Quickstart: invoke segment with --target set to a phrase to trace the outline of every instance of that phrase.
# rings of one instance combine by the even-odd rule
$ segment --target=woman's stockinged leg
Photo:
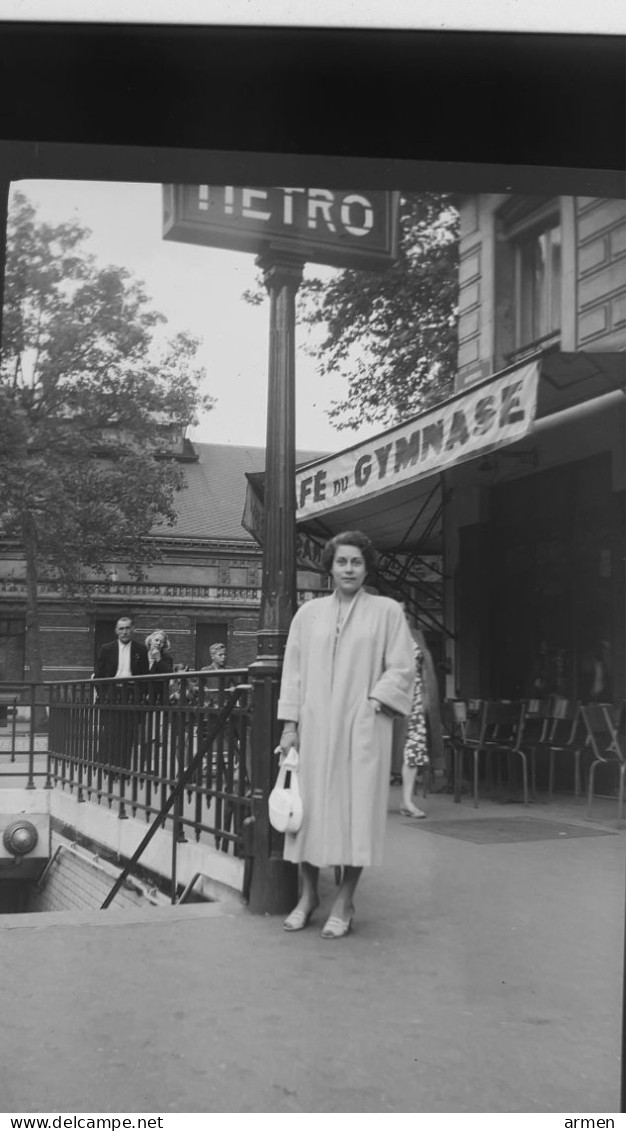
[[[347,865],[342,868],[342,879],[340,887],[330,913],[331,917],[336,917],[344,922],[350,921],[354,913],[354,893],[362,872],[362,867]]]
[[[297,905],[284,921],[283,926],[286,931],[298,931],[304,929],[308,924],[312,914],[319,904],[318,888],[319,868],[305,862],[300,865],[301,887],[301,893]]]
[[[402,769],[402,781],[403,803],[402,812],[406,815],[421,816],[425,816],[424,812],[416,806],[413,800],[413,796],[417,772],[417,767],[408,765],[403,762]]]
[[[319,868],[303,861],[300,868],[301,878],[301,892],[298,906],[301,906],[305,912],[309,912],[316,908],[319,902],[318,890]]]

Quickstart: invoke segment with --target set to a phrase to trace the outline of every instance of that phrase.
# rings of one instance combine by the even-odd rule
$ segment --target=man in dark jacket
[[[115,631],[117,639],[101,647],[96,662],[95,679],[114,678],[120,678],[133,675],[147,675],[149,670],[148,655],[146,647],[132,639],[133,627],[132,617],[122,617],[117,620]]]
[[[132,750],[139,724],[138,712],[132,709],[131,704],[141,700],[133,683],[126,683],[132,676],[147,675],[149,670],[148,652],[145,646],[132,639],[133,627],[132,617],[123,616],[118,619],[115,630],[117,639],[102,646],[98,655],[94,674],[97,680],[119,680],[124,682],[98,684],[96,690],[98,701],[103,705],[100,714],[100,735],[98,760],[101,764],[127,768],[131,765]],[[115,709],[112,704],[123,704],[121,709]]]

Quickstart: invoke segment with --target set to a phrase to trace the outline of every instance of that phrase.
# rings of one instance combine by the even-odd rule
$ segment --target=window
[[[496,369],[504,367],[531,353],[548,348],[561,346],[562,327],[562,312],[564,304],[563,261],[563,244],[570,246],[570,236],[564,237],[564,221],[567,226],[567,212],[562,215],[562,198],[545,196],[513,195],[495,213],[495,247],[493,297],[494,343],[494,364]],[[490,313],[489,301],[485,299],[486,318]]]
[[[496,318],[502,324],[495,329],[502,345],[503,361],[540,348],[560,344],[562,296],[562,228],[559,198],[514,196],[500,209],[498,218],[500,259],[497,275]]]
[[[515,308],[516,348],[521,349],[533,344],[558,342],[561,325],[561,284],[562,278],[561,229],[558,219],[549,226],[525,233],[515,240]]]

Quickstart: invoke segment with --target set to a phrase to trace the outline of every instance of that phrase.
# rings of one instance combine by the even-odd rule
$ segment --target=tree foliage
[[[302,319],[307,325],[325,329],[320,341],[309,347],[316,359],[320,375],[339,373],[346,379],[348,388],[345,399],[333,403],[329,416],[339,429],[357,426],[365,422],[395,423],[446,397],[452,390],[456,359],[458,243],[458,216],[448,197],[441,194],[402,194],[400,208],[399,254],[396,263],[383,273],[345,270],[326,283],[312,279],[303,292]]]
[[[307,351],[315,358],[320,379],[339,373],[347,383],[346,397],[333,403],[328,416],[338,429],[353,428],[366,422],[392,424],[437,402],[452,392],[457,350],[458,214],[448,195],[432,193],[403,193],[400,201],[398,258],[394,265],[382,272],[343,270],[326,281],[316,277],[305,280],[300,289],[298,312],[299,321],[310,329]],[[259,301],[259,295],[246,295],[248,301]]]
[[[204,373],[195,363],[198,342],[187,333],[154,344],[164,317],[152,310],[143,285],[122,268],[99,265],[84,245],[89,233],[75,222],[53,226],[38,222],[33,207],[22,193],[14,196],[8,227],[0,386],[0,534],[18,540],[25,550],[31,606],[36,599],[38,580],[45,571],[59,579],[66,594],[77,592],[90,571],[101,571],[111,559],[125,560],[136,577],[154,554],[154,542],[148,538],[156,525],[174,522],[173,498],[182,485],[179,465],[166,457],[172,431],[194,422],[198,408],[209,409],[213,400],[198,393]]]

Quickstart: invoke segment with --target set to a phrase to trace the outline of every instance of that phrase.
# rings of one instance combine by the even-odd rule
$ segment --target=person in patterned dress
[[[418,773],[429,773],[431,766],[436,770],[443,766],[443,746],[438,683],[434,662],[422,631],[415,627],[404,603],[400,602],[408,622],[413,640],[416,672],[412,708],[408,719],[397,719],[395,725],[394,746],[398,764],[401,758],[402,804],[400,810],[401,815],[415,819],[426,818],[426,813],[417,806],[413,799]]]
[[[416,671],[416,676],[411,713],[407,720],[404,744],[402,770],[402,807],[400,811],[402,815],[419,819],[425,817],[426,813],[414,804],[413,795],[418,770],[424,772],[429,765],[428,740],[424,699],[424,671],[426,646],[422,635],[418,630],[412,629],[413,643]]]

